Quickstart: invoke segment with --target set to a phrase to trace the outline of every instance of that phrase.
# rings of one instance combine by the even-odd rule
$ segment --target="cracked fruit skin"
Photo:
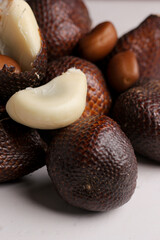
[[[146,79],[146,82],[140,86],[135,87],[120,95],[117,100],[113,109],[113,117],[119,124],[130,140],[136,152],[144,156],[156,161],[160,161],[160,81],[152,79]]]
[[[34,15],[29,5],[23,0],[7,0],[3,1],[0,1],[0,50],[1,54],[6,55],[6,64],[0,71],[0,101],[3,106],[7,101],[14,93],[27,87],[35,87],[40,85],[46,73],[47,63],[47,54],[46,45]],[[6,65],[8,61],[7,56],[16,61],[19,66],[20,66],[21,70],[20,72],[16,72],[14,68],[10,65]],[[1,60],[2,62],[2,55]]]
[[[45,165],[45,161],[46,145],[42,140],[40,136],[36,130],[25,127],[19,124],[8,118],[0,120],[0,140],[1,138],[0,145],[0,183],[15,180],[28,174],[32,172]]]
[[[111,57],[118,53],[129,50],[133,51],[136,55],[139,66],[140,73],[140,77],[136,84],[137,85],[139,85],[147,81],[152,78],[155,79],[160,79],[160,69],[159,65],[160,59],[160,16],[156,15],[150,15],[136,28],[122,36],[118,41],[112,53],[111,52]]]
[[[27,0],[32,9],[36,17],[38,23],[45,37],[47,43],[48,51],[48,55],[50,59],[55,59],[61,56],[69,55],[78,42],[80,38],[90,30],[91,22],[88,11],[83,1],[81,0],[45,0],[41,1],[37,0]]]
[[[109,112],[111,105],[112,100],[108,89],[106,85],[105,81],[101,72],[98,68],[97,66],[90,62],[80,58],[71,56],[65,56],[60,58],[49,63],[48,66],[46,77],[46,82],[48,82],[55,77],[56,77],[67,71],[69,68],[73,68],[74,67],[81,70],[86,76],[87,80],[88,89],[87,90],[87,98],[86,107],[82,115],[82,117],[84,117],[99,114],[106,114]]]
[[[49,147],[46,161],[49,175],[62,198],[72,205],[81,208],[92,211],[106,211],[120,206],[126,203],[131,197],[136,187],[137,171],[137,161],[132,147],[129,140],[122,131],[117,123],[108,117],[100,115],[102,116],[93,116],[81,119],[73,124],[54,133],[53,138]]]
[[[37,87],[41,84],[43,83],[43,78],[45,77],[47,65],[47,60],[46,45],[42,36],[42,42],[41,40],[42,45],[41,50],[37,56],[34,62],[33,61],[32,69],[24,72],[17,73],[13,72],[13,71],[12,67],[6,68],[0,70],[0,80],[1,78],[0,85],[0,99],[3,104],[5,104],[10,97],[16,92],[20,90],[24,89],[28,87]]]

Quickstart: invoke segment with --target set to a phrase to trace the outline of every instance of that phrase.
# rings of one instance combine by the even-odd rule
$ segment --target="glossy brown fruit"
[[[5,67],[1,70],[0,71],[0,101],[5,104],[10,97],[16,92],[22,89],[24,89],[28,87],[34,87],[39,86],[42,82],[43,78],[45,77],[47,65],[47,56],[46,45],[44,40],[42,36],[41,45],[42,43],[41,49],[38,55],[33,63],[32,68],[31,70],[26,71],[18,73],[15,73],[13,68],[11,67]]]
[[[9,119],[4,119],[0,121],[0,182],[4,182],[14,180],[32,172],[45,165],[45,158],[46,146],[40,137],[37,131],[23,126],[15,122],[8,118]]]
[[[93,29],[90,32],[80,39],[79,44],[78,42],[79,48],[79,54],[84,58],[89,61],[94,62],[98,61],[102,59],[108,54],[109,54],[114,47],[117,41],[117,32],[114,26],[111,22],[102,22]]]
[[[39,25],[45,37],[47,43],[48,51],[48,55],[50,59],[54,59],[58,57],[70,54],[77,43],[82,36],[90,30],[91,21],[86,7],[82,0],[45,0],[41,1],[37,0],[28,0],[28,4],[29,3],[35,15]]]
[[[139,77],[139,68],[137,60],[135,55],[132,51],[128,50],[128,51],[121,52],[113,56],[110,61],[108,65],[107,74],[108,80],[113,89],[118,92],[122,92],[126,90],[132,86],[138,81]]]
[[[81,119],[68,127],[61,130],[54,134],[48,153],[47,160],[47,166],[49,174],[59,193],[67,202],[77,207],[78,207],[93,211],[104,211],[121,206],[130,199],[136,187],[137,171],[137,164],[133,149],[129,141],[116,122],[106,116],[94,116]]]
[[[157,161],[160,161],[160,80],[146,80],[147,82],[141,86],[135,87],[120,95],[115,104],[113,111],[113,116],[115,120],[119,123],[126,134],[129,138],[136,152],[137,152],[144,156]]]
[[[117,43],[117,44],[111,55],[112,56],[118,53],[123,51],[130,50],[134,52],[137,58],[139,66],[140,72],[140,77],[137,83],[137,85],[142,83],[151,78],[160,79],[160,69],[159,65],[160,59],[160,17],[156,15],[151,15],[145,19],[138,27],[121,37]]]
[[[62,73],[67,71],[67,69],[74,67],[78,69],[81,69],[86,75],[88,87],[87,97],[87,101],[85,110],[83,114],[83,118],[84,117],[96,114],[107,114],[109,111],[111,104],[111,97],[102,74],[98,68],[93,64],[85,60],[75,57],[69,56],[65,56],[53,61],[48,65],[46,81],[47,82],[54,78],[55,77],[61,75]]]

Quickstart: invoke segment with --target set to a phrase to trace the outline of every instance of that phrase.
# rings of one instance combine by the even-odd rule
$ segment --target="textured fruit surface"
[[[61,75],[62,73],[67,71],[70,68],[74,67],[81,70],[85,73],[87,80],[88,89],[87,94],[87,100],[86,107],[84,111],[83,116],[84,117],[96,114],[104,114],[108,113],[109,110],[111,105],[111,98],[104,79],[100,70],[93,64],[85,60],[75,57],[69,56],[65,56],[53,61],[49,63],[47,71],[46,82],[50,81],[52,79],[57,76]]]
[[[93,211],[105,211],[122,205],[128,201],[134,192],[136,184],[137,172],[137,163],[132,146],[129,141],[116,122],[106,116],[93,116],[86,118],[80,119],[75,123],[66,128],[62,129],[56,133],[55,132],[47,154],[47,166],[49,174],[59,193],[66,201],[75,206]]]
[[[0,105],[0,120],[4,118],[8,117],[8,115],[6,111],[5,105]]]
[[[58,57],[70,54],[72,50],[75,46],[81,37],[90,30],[91,21],[88,13],[87,9],[82,0],[45,0],[41,1],[37,0],[28,0],[28,4],[29,3],[36,17],[38,23],[45,37],[47,44],[48,50],[48,54],[50,58],[54,59]]]
[[[20,125],[9,119],[4,119],[0,121],[0,182],[4,182],[14,180],[32,172],[46,164],[45,163],[45,156],[46,146],[40,137],[37,131]]]
[[[160,17],[155,15],[151,15],[143,21],[137,28],[129,32],[120,38],[115,48],[112,53],[112,56],[120,52],[127,50],[132,50],[135,54],[137,58],[139,66],[140,74],[140,78],[137,84],[140,84],[144,82],[149,78],[159,78],[160,80],[160,69],[159,65],[160,59]]]
[[[42,83],[42,79],[45,77],[47,65],[47,54],[45,41],[42,38],[42,47],[40,52],[34,62],[31,70],[23,72],[18,73],[14,73],[13,69],[14,68],[5,66],[1,71],[0,69],[0,80],[1,78],[0,85],[0,101],[5,104],[8,99],[16,92],[27,87],[34,87],[38,86]]]
[[[113,112],[113,116],[115,120],[119,123],[126,134],[129,138],[135,150],[142,155],[154,160],[160,161],[160,80],[146,80],[148,81],[141,86],[135,87],[124,93],[119,96],[114,107]]]

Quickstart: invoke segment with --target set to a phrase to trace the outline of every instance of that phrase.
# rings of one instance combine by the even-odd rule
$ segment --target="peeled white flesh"
[[[29,5],[23,0],[0,0],[0,53],[8,56],[12,58],[18,62],[21,67],[22,71],[29,70],[32,68],[32,64],[39,53],[41,48],[41,38],[38,25],[34,15]]]
[[[55,129],[64,127],[69,125],[79,119],[83,112],[85,108],[86,103],[87,87],[87,82],[85,74],[80,70],[72,68],[65,73],[55,78],[46,84],[37,88],[27,88],[16,93],[10,98],[6,105],[6,109],[10,117],[17,122],[30,127],[40,129]]]

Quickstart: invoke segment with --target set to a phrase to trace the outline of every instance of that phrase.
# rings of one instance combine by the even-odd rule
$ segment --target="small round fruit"
[[[95,27],[92,31],[85,35],[79,42],[79,51],[81,55],[82,56],[86,59],[92,62],[94,62],[102,59],[108,54],[109,54],[114,47],[117,41],[117,34],[116,30],[114,26],[111,22],[103,22]]]
[[[0,55],[0,70],[1,70],[6,67],[7,68],[13,67],[13,72],[18,73],[22,72],[21,71],[21,69],[19,65],[16,61],[9,57],[4,55]]]
[[[70,204],[87,210],[96,211],[104,211],[121,206],[130,199],[136,187],[137,171],[137,161],[132,147],[129,140],[122,131],[117,123],[108,117],[100,115],[102,116],[93,116],[81,119],[68,127],[63,129],[54,134],[53,138],[48,150],[47,163],[48,172],[53,182],[61,196]]]
[[[108,80],[111,86],[118,92],[122,92],[126,90],[132,86],[139,78],[139,66],[135,55],[134,52],[128,50],[128,51],[121,52],[115,55],[110,61],[108,65],[107,72],[107,74]]]

